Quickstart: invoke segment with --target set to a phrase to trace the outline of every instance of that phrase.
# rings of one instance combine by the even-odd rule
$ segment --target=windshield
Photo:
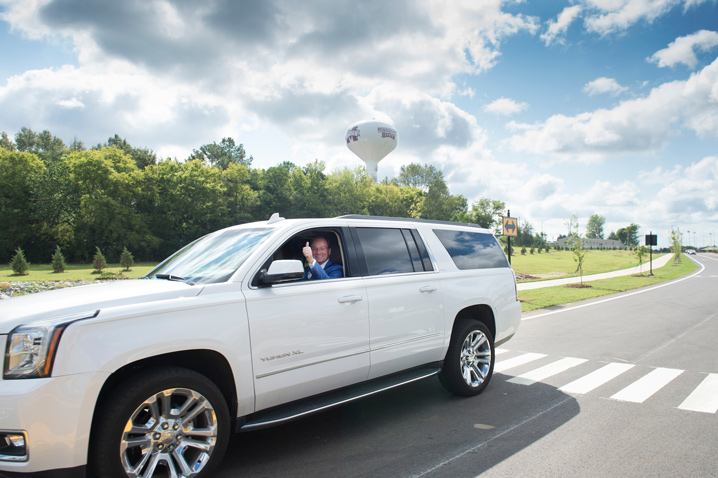
[[[255,249],[273,230],[268,228],[249,228],[247,229],[233,229],[221,231],[207,235],[186,246],[152,270],[144,277],[151,278],[173,280],[181,280],[196,284],[226,282],[231,276],[244,262]]]

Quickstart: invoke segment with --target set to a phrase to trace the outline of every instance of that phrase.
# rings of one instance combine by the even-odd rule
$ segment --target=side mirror
[[[300,279],[304,278],[304,268],[302,262],[298,260],[275,260],[270,265],[268,270],[261,270],[259,274],[259,283],[263,285],[269,285],[289,281]]]

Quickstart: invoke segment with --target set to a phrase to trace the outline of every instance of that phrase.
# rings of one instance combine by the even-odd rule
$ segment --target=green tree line
[[[275,211],[286,217],[329,217],[347,214],[358,214],[448,220],[476,223],[491,229],[499,226],[504,207],[502,202],[483,198],[469,206],[463,196],[450,194],[442,173],[433,166],[413,164],[403,167],[398,178],[375,183],[363,167],[327,172],[324,162],[317,160],[302,167],[287,162],[265,169],[251,167],[253,158],[231,138],[198,147],[186,160],[159,159],[151,149],[133,147],[116,134],[106,142],[89,148],[76,139],[69,146],[48,131],[38,133],[24,127],[12,139],[5,133],[0,134],[0,261],[7,263],[19,247],[33,263],[49,263],[58,245],[69,262],[90,262],[98,246],[110,261],[117,261],[126,246],[138,260],[155,261],[162,259],[189,242],[209,232],[232,225],[266,219]]]

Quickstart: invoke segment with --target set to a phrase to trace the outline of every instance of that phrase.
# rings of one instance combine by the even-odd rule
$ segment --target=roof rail
[[[336,217],[341,219],[364,220],[396,221],[401,222],[415,222],[427,224],[447,225],[458,226],[465,226],[483,229],[479,225],[471,223],[463,223],[441,220],[418,219],[408,218],[402,218],[379,216],[353,214]]]

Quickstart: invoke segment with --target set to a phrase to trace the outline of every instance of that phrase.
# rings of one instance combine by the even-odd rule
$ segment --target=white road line
[[[702,382],[686,399],[678,408],[684,410],[711,413],[718,411],[718,374],[713,373],[708,375]]]
[[[509,359],[501,361],[497,361],[494,368],[494,372],[498,372],[499,373],[514,367],[528,363],[546,356],[545,354],[533,353],[526,353],[519,356]]]
[[[559,360],[552,363],[510,379],[508,382],[525,385],[530,385],[537,382],[558,374],[587,361],[587,359],[574,358],[568,357]]]
[[[670,382],[681,374],[683,370],[664,368],[657,368],[646,375],[629,386],[610,397],[612,399],[629,402],[638,403],[642,403]]]
[[[508,349],[500,348],[496,348],[495,351],[495,355],[499,355],[505,353],[510,351]]]
[[[587,393],[609,381],[635,366],[632,364],[610,363],[597,370],[558,389],[558,390],[568,393],[583,394]]]

